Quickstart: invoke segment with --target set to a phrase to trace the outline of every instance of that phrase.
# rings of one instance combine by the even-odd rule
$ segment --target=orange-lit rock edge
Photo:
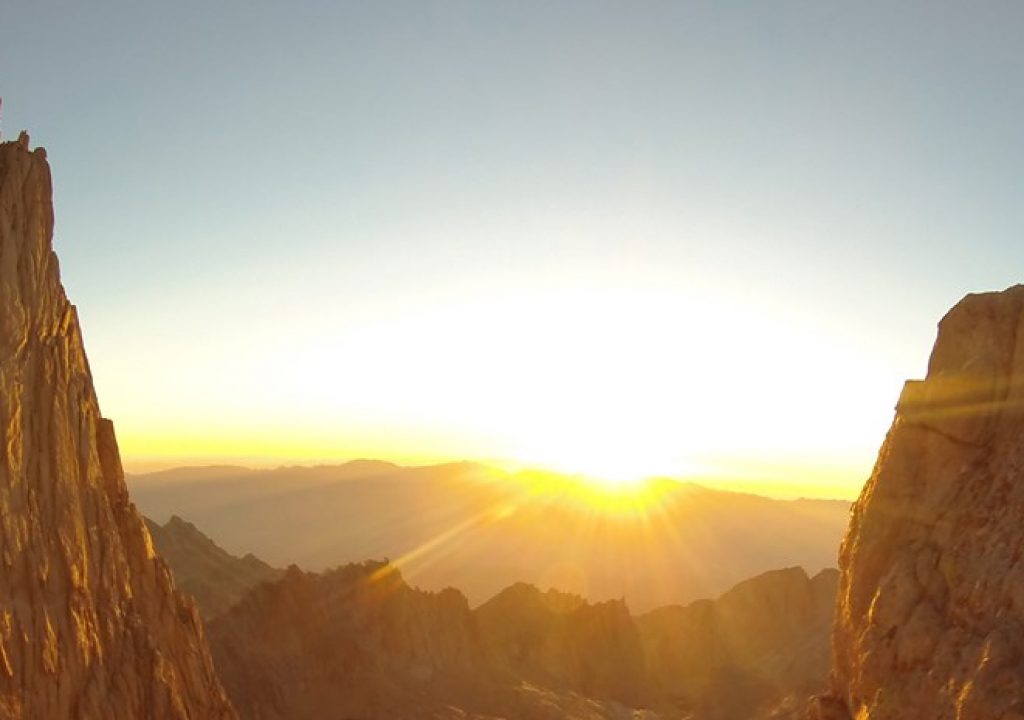
[[[43,149],[31,151],[26,135],[0,146],[0,494],[0,718],[231,718],[236,717],[214,672],[197,612],[175,589],[168,569],[155,555],[143,522],[128,499],[112,423],[101,418],[75,309],[65,297],[51,243],[53,228],[50,170]]]

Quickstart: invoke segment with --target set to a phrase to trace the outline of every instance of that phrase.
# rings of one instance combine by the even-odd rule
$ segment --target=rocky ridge
[[[466,599],[458,592],[425,593],[411,589],[386,563],[366,563],[344,567],[318,575],[290,567],[281,582],[257,586],[237,605],[209,624],[210,642],[221,677],[243,717],[258,719],[434,717],[459,697],[486,695],[478,669],[487,667]]]
[[[566,689],[590,697],[615,701],[629,706],[641,707],[650,702],[645,653],[639,630],[624,601],[618,600],[590,603],[578,596],[553,590],[543,592],[531,585],[520,583],[506,589],[473,611],[482,641],[494,664],[504,668],[513,676],[540,686]]]
[[[1024,313],[1024,285],[1000,292],[968,295],[941,320],[925,381],[907,382],[873,472],[854,509],[840,555],[841,576],[834,633],[833,667],[828,693],[812,702],[812,718],[891,720],[1019,720],[1024,717],[1024,535],[1020,532],[1024,511]]]
[[[699,601],[686,606],[668,606],[640,616],[637,621],[647,654],[652,686],[656,695],[678,706],[690,708],[698,718],[745,718],[765,716],[782,717],[802,715],[807,697],[820,690],[828,665],[831,628],[839,571],[829,568],[810,578],[800,567],[771,571],[741,583],[717,599]]]
[[[0,499],[0,718],[123,718],[216,719],[236,717],[215,674],[204,639],[203,626],[192,602],[176,592],[169,570],[155,553],[141,518],[129,502],[112,423],[100,414],[76,313],[60,283],[57,259],[51,248],[53,225],[51,177],[44,150],[31,151],[25,133],[16,141],[0,145]]]
[[[280,578],[284,571],[271,566],[251,554],[240,558],[226,552],[193,525],[177,516],[173,516],[162,526],[148,519],[144,519],[157,552],[172,569],[177,587],[184,593],[193,597],[204,619],[208,620],[222,613],[237,602],[253,586]]]
[[[453,588],[436,593],[411,588],[392,564],[372,562],[347,566],[319,575],[290,568],[280,582],[258,585],[233,608],[208,623],[210,641],[219,673],[243,718],[264,720],[344,718],[571,718],[631,718],[635,720],[746,720],[797,717],[791,710],[823,683],[837,571],[824,571],[812,580],[799,567],[754,578],[719,599],[632,617],[622,600],[591,604],[577,596],[516,584],[475,609]]]

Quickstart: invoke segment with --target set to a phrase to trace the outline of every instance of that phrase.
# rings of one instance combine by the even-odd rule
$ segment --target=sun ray
[[[472,529],[508,518],[517,511],[517,506],[512,503],[503,503],[487,509],[457,524],[451,528],[418,545],[373,573],[375,577],[382,577],[392,572],[396,569],[402,570],[410,569],[417,561],[424,562],[432,552],[436,552],[444,546]]]

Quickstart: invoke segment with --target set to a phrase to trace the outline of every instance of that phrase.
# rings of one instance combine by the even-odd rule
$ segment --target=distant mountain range
[[[656,499],[635,512],[626,506],[600,509],[580,498],[580,480],[563,476],[510,475],[481,465],[465,463],[410,468],[364,459],[340,466],[298,467],[258,470],[227,466],[178,469],[128,477],[131,497],[145,515],[162,523],[174,515],[190,519],[235,555],[253,554],[280,568],[292,564],[314,571],[371,558],[390,558],[411,584],[431,591],[457,586],[476,606],[518,581],[573,592],[594,601],[623,598],[634,612],[718,595],[745,578],[780,567],[801,566],[813,573],[835,565],[837,548],[848,520],[849,503],[844,501],[775,499],[711,489],[687,483],[660,480],[652,494]]]

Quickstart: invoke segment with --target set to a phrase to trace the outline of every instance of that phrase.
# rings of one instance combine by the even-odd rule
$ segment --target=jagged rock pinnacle
[[[200,620],[192,603],[177,593],[166,565],[156,556],[140,517],[129,503],[112,423],[101,417],[74,307],[65,296],[51,244],[53,224],[50,171],[43,151],[30,152],[28,134],[23,132],[16,141],[0,145],[0,496],[0,718],[119,718],[224,719],[236,717],[213,671]]]

